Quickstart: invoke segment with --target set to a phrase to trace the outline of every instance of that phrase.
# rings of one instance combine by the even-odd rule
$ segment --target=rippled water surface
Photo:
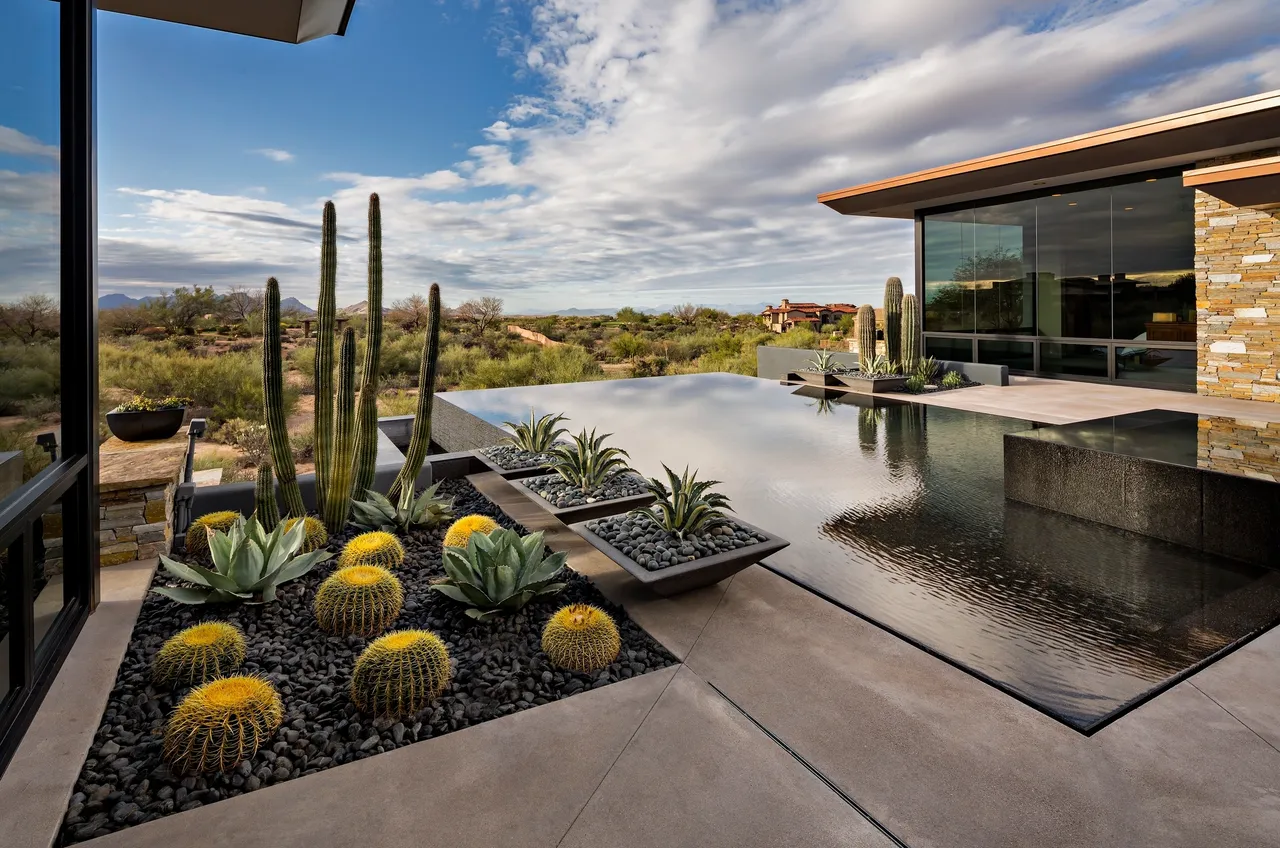
[[[1280,574],[1003,499],[1002,435],[1030,428],[1031,422],[933,406],[877,401],[849,394],[823,399],[821,391],[736,375],[714,374],[449,393],[442,397],[495,424],[527,417],[530,409],[568,414],[571,428],[592,427],[615,434],[611,442],[630,451],[634,466],[652,477],[664,462],[680,471],[686,463],[717,480],[742,518],[791,540],[791,546],[768,560],[774,569],[967,668],[1079,728],[1087,729],[1185,669],[1280,618]]]

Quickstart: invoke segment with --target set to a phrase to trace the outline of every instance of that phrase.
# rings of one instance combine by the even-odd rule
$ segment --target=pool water
[[[1033,427],[1025,420],[793,386],[738,375],[710,374],[449,393],[442,398],[494,424],[528,418],[529,411],[565,413],[570,427],[614,433],[610,442],[629,451],[634,467],[649,476],[661,474],[663,461],[680,472],[686,464],[717,480],[742,518],[791,541],[791,546],[766,561],[773,570],[964,668],[1079,730],[1090,731],[1169,683],[1172,678],[1280,620],[1280,572],[1221,559],[1150,538],[1006,500],[1003,495],[1003,434]]]

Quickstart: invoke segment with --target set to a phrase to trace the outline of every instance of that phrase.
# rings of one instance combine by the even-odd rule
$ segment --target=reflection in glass
[[[1030,342],[978,339],[978,362],[983,363],[1006,366],[1012,369],[1023,371],[1034,371],[1034,343]]]
[[[0,451],[25,450],[28,454],[21,478],[28,479],[48,460],[35,446],[35,436],[58,425],[60,378],[59,348],[60,236],[59,4],[39,0],[21,0],[6,5],[0,31],[0,416],[8,419],[0,433]],[[14,493],[0,488],[0,502]]]
[[[925,355],[933,357],[939,360],[947,360],[959,362],[973,362],[972,340],[964,338],[926,337],[924,343]]]
[[[1042,342],[1040,346],[1040,372],[1052,374],[1108,378],[1108,351],[1105,345],[1091,345]]]
[[[1188,349],[1161,349],[1142,346],[1116,348],[1116,380],[1159,384],[1171,388],[1194,389],[1196,384],[1197,364],[1197,351]]]
[[[1169,177],[1148,182],[1117,186],[1113,190],[1113,246],[1115,338],[1154,341],[1196,342],[1194,253],[1194,189],[1183,187],[1181,177]]]
[[[1111,338],[1111,189],[1104,188],[1039,199],[1038,204],[1038,230],[1037,257],[1039,334],[1050,337]]]
[[[1030,200],[976,208],[975,213],[974,246],[971,274],[967,268],[964,275],[974,280],[977,328],[979,332],[992,332],[1015,335],[1031,335],[1035,333],[1034,285],[1036,262],[1036,201]]]
[[[970,210],[929,216],[924,221],[924,310],[923,323],[926,331],[945,332],[971,332],[975,329],[974,298],[975,273],[974,236],[974,211]]]

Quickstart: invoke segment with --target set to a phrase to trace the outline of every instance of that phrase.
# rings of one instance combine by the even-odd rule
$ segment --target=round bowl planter
[[[132,442],[166,439],[175,435],[182,425],[186,409],[184,406],[175,408],[151,411],[123,412],[109,412],[106,416],[108,426],[113,435],[123,441]]]

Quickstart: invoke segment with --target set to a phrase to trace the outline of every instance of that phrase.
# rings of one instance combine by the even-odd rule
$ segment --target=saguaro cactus
[[[259,523],[269,532],[273,530],[280,520],[275,497],[275,483],[271,465],[268,461],[258,467],[255,491],[255,514]]]
[[[894,362],[900,362],[902,358],[901,339],[901,328],[903,289],[901,278],[892,275],[886,280],[884,298],[885,324],[884,336],[886,343],[886,350],[888,358]]]
[[[349,327],[344,330],[339,357],[337,393],[335,403],[331,471],[326,490],[322,515],[329,533],[339,533],[347,522],[351,502],[353,465],[355,447],[355,331]]]
[[[320,287],[317,308],[317,330],[314,375],[315,400],[314,415],[315,463],[317,506],[321,515],[328,516],[325,506],[333,461],[334,443],[333,343],[336,323],[336,271],[337,259],[336,210],[331,200],[324,205],[322,225]],[[331,527],[329,532],[336,532],[338,528]]]
[[[902,299],[901,351],[904,369],[908,373],[912,373],[921,356],[920,337],[921,320],[919,304],[915,294],[906,294]]]
[[[263,360],[264,412],[268,430],[271,459],[281,486],[281,492],[287,514],[296,518],[305,516],[306,510],[296,478],[296,474],[284,410],[283,391],[282,333],[280,325],[280,294],[278,281],[272,277],[267,280],[264,304],[264,347]]]
[[[875,359],[876,339],[875,316],[874,308],[870,305],[863,305],[858,308],[856,319],[856,325],[858,344],[858,355],[860,363],[868,363]]]
[[[368,214],[368,241],[367,328],[365,352],[360,387],[353,492],[354,498],[363,499],[374,481],[377,449],[377,403],[383,318],[382,311],[382,266],[380,200],[378,194],[370,194]]]
[[[388,494],[388,498],[395,504],[404,488],[413,491],[430,446],[432,408],[439,350],[440,314],[441,310],[439,285],[432,284],[429,291],[427,332],[424,342],[420,367],[418,404],[409,447],[403,465]]]

